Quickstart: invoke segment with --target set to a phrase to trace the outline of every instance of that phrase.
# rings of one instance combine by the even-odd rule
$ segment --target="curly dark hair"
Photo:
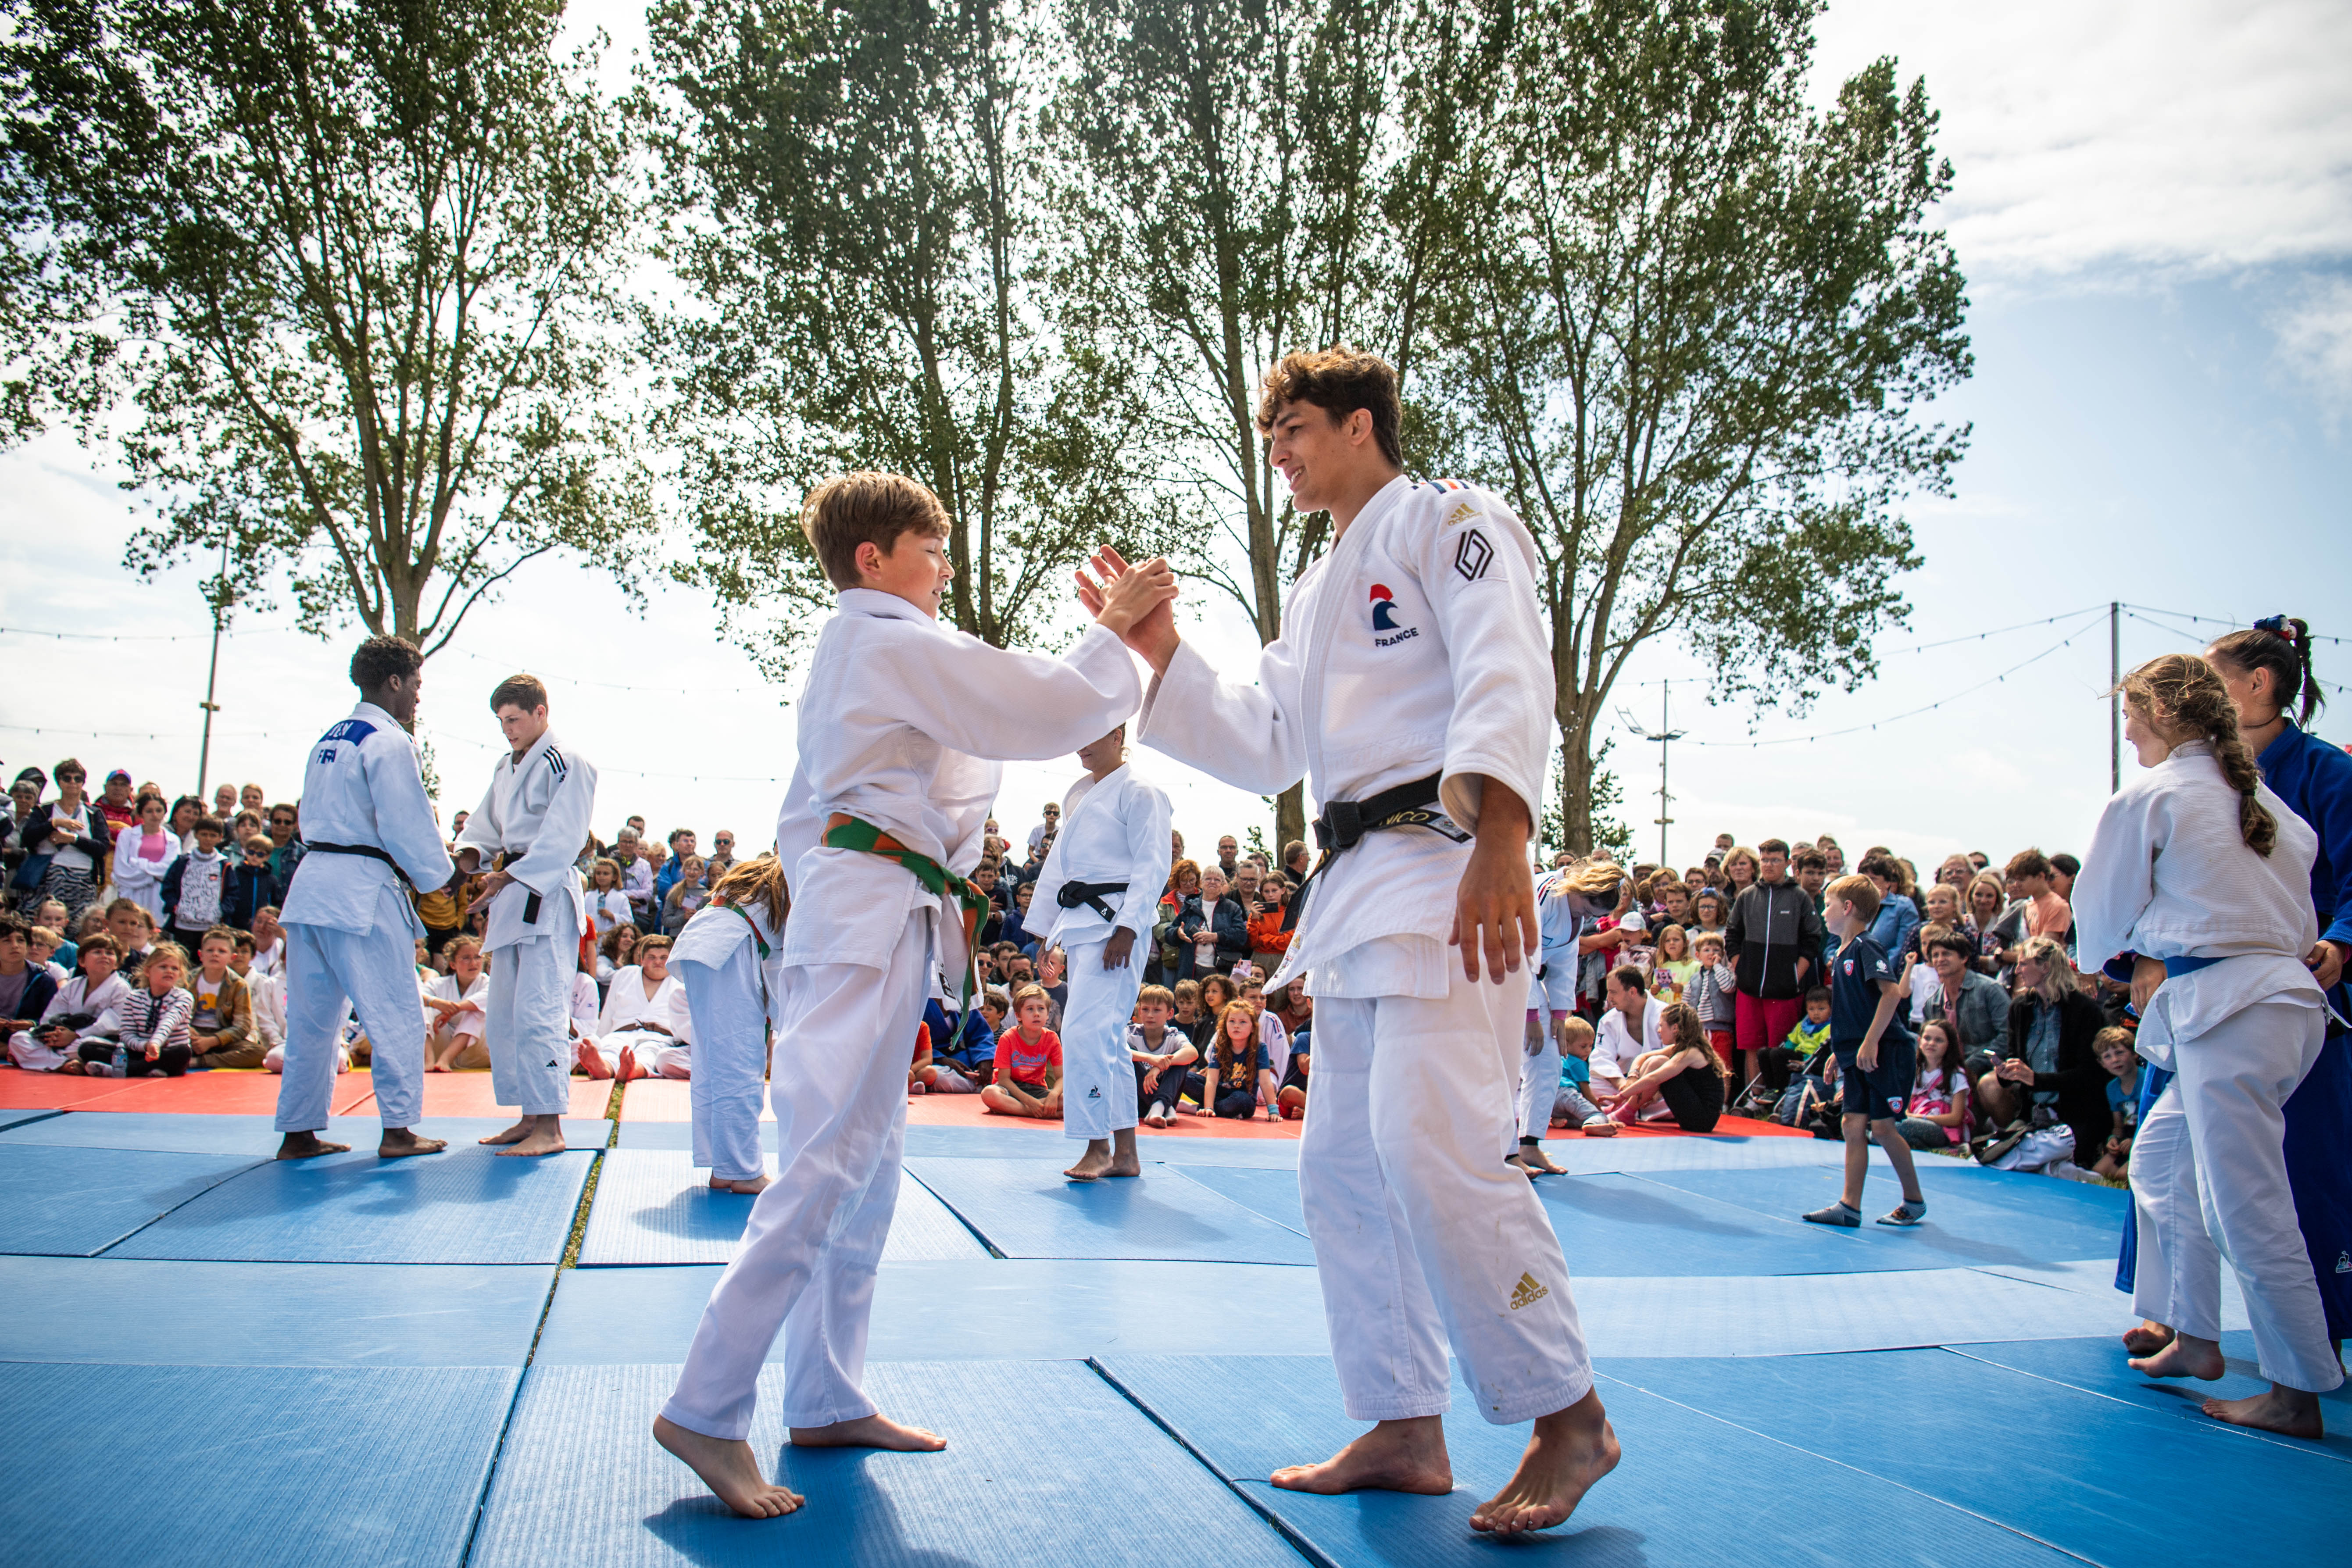
[[[394,636],[379,636],[364,641],[355,652],[350,663],[349,677],[354,686],[363,692],[380,689],[393,679],[412,677],[420,669],[425,658],[416,645],[405,638]]]

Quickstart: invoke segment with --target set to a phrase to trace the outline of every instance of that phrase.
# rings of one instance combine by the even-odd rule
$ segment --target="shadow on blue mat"
[[[907,1172],[953,1210],[968,1226],[1007,1258],[1118,1258],[1308,1265],[1314,1260],[1305,1236],[1163,1165],[1150,1165],[1142,1178],[1087,1184],[1066,1182],[1054,1165],[985,1159],[924,1158],[907,1162]]]
[[[13,1196],[0,1210],[0,1254],[89,1258],[135,1235],[156,1220],[254,1166],[251,1157],[0,1142],[0,1190]]]

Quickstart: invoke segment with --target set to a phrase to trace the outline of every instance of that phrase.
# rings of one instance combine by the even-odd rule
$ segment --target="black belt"
[[[1339,854],[1354,847],[1366,833],[1411,826],[1435,826],[1444,821],[1440,792],[1443,772],[1391,787],[1362,801],[1328,801],[1312,826],[1320,852],[1309,874],[1293,892],[1285,914],[1283,930],[1295,930],[1303,911],[1305,891]]]
[[[1103,898],[1104,894],[1127,891],[1130,883],[1091,883],[1073,879],[1063,884],[1056,896],[1060,908],[1074,909],[1083,904],[1091,906],[1107,921],[1116,923],[1118,917]]]
[[[407,874],[390,853],[379,847],[372,845],[344,845],[315,840],[304,840],[306,856],[312,853],[337,854],[369,858],[382,862],[390,868],[402,885],[413,894],[416,891]]]

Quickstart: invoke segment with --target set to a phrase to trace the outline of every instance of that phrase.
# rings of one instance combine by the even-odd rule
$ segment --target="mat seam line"
[[[1630,1380],[1603,1372],[1595,1374],[1689,1412],[1832,1465],[1886,1484],[2008,1533],[2014,1534],[2070,1559],[2097,1568],[2110,1568],[2105,1563],[2048,1541],[2026,1530],[1897,1480],[1724,1416],[1689,1405]]]
[[[227,1182],[269,1163],[267,1159],[257,1159],[250,1163],[226,1173],[109,1243],[96,1252],[79,1255],[93,1259],[102,1257],[177,1212],[178,1208],[185,1206]]]
[[[1088,1355],[1084,1364],[1210,1473],[1225,1489],[1273,1529],[1288,1545],[1318,1568],[1346,1568],[1243,1489],[1238,1479],[1228,1475],[1096,1358]]]
[[[2176,1419],[2186,1419],[2189,1413],[2187,1409],[2170,1410],[2137,1404],[2069,1380],[1995,1361],[1960,1347],[1948,1344],[1936,1347],[1991,1368],[2040,1381],[2120,1405],[2133,1411]],[[2341,1463],[2352,1463],[2352,1459],[2323,1447],[2307,1447],[2295,1440],[2282,1440],[2278,1435],[2216,1420],[2211,1428],[2219,1435],[2234,1435],[2294,1452],[2307,1453]]]
[[[919,1173],[907,1167],[901,1155],[901,1176],[908,1177],[942,1205],[982,1247],[991,1258],[1001,1260],[1009,1260],[1009,1255],[1003,1251],[948,1198],[923,1180]]]

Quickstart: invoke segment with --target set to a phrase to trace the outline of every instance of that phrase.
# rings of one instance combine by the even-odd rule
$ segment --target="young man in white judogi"
[[[819,637],[799,708],[798,763],[778,822],[778,858],[789,866],[794,903],[782,944],[771,1096],[779,1125],[779,1175],[758,1198],[738,1253],[718,1283],[654,1436],[740,1514],[771,1518],[799,1507],[800,1496],[764,1479],[748,1441],[761,1370],[780,1327],[785,1335],[785,1418],[793,1445],[937,1450],[941,1438],[885,1418],[860,1387],[872,1291],[899,1183],[909,1047],[940,967],[961,996],[971,976],[970,924],[985,900],[954,867],[973,867],[1003,770],[992,758],[1044,759],[1073,751],[1116,726],[1141,697],[1134,664],[1118,639],[1138,616],[1176,591],[1164,561],[1120,574],[1090,628],[1061,659],[989,646],[936,622],[948,581],[948,514],[928,489],[897,475],[836,477],[810,494],[802,524],[840,600]]]
[[[562,748],[549,728],[546,688],[535,677],[517,674],[496,687],[490,703],[512,752],[496,763],[492,781],[459,837],[459,865],[470,877],[488,857],[494,865],[481,890],[488,913],[484,944],[490,956],[486,1033],[497,1101],[521,1108],[516,1125],[479,1141],[512,1156],[550,1154],[564,1147],[560,1118],[568,1106],[574,1047],[570,1044],[569,998],[586,910],[576,861],[589,835],[597,773],[588,760]]]
[[[362,700],[310,749],[301,796],[308,848],[281,910],[287,991],[284,1058],[275,1126],[284,1136],[277,1158],[299,1159],[347,1149],[317,1138],[328,1122],[331,1088],[341,1060],[342,1021],[353,1011],[373,1048],[372,1075],[383,1131],[377,1153],[386,1158],[438,1152],[445,1142],[416,1137],[411,1129],[421,1119],[425,1026],[414,965],[415,942],[423,933],[410,889],[445,886],[453,868],[425,790],[410,731],[421,689],[422,654],[404,638],[375,637],[362,645],[349,668]]]
[[[1553,696],[1549,647],[1537,608],[1532,540],[1497,497],[1451,479],[1416,485],[1401,472],[1395,373],[1371,355],[1337,350],[1288,355],[1265,378],[1258,420],[1300,512],[1328,512],[1332,548],[1294,584],[1280,639],[1262,650],[1255,688],[1223,679],[1157,610],[1127,636],[1157,673],[1137,728],[1139,739],[1253,794],[1273,794],[1308,775],[1326,856],[1304,892],[1298,929],[1276,983],[1304,976],[1316,1006],[1314,1087],[1300,1150],[1299,1182],[1349,1415],[1379,1424],[1328,1462],[1276,1471],[1275,1485],[1323,1493],[1370,1488],[1443,1493],[1453,1486],[1441,1415],[1450,1406],[1448,1340],[1486,1421],[1536,1423],[1518,1472],[1470,1521],[1481,1531],[1507,1532],[1561,1523],[1620,1452],[1595,1389],[1559,1245],[1528,1181],[1501,1157],[1516,1138],[1527,979],[1506,979],[1540,942],[1528,848],[1545,772]]]
[[[1167,795],[1136,774],[1127,759],[1125,724],[1077,751],[1088,775],[1076,782],[1062,805],[1061,827],[1041,869],[1032,921],[1047,897],[1055,900],[1040,938],[1040,951],[1059,945],[1066,954],[1068,995],[1061,1026],[1066,1135],[1087,1141],[1087,1149],[1066,1175],[1081,1181],[1140,1174],[1134,1136],[1138,1115],[1135,1071],[1127,1041],[1158,903],[1167,880],[1172,808]]]
[[[589,1069],[592,1077],[620,1077],[626,1079],[657,1076],[690,1079],[690,1042],[682,1044],[679,1016],[684,1010],[682,986],[669,965],[671,943],[668,938],[652,935],[637,944],[637,963],[614,972],[591,1039],[582,1043],[583,1066],[592,1051],[598,1059]]]

